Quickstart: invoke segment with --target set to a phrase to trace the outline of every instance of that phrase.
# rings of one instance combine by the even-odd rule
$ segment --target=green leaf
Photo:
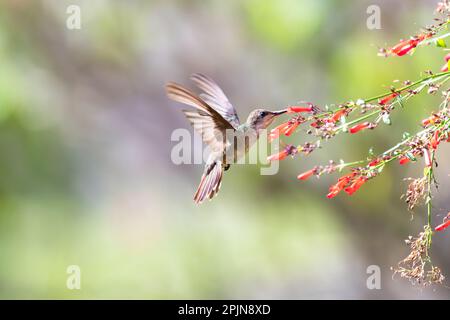
[[[437,47],[441,47],[443,48],[447,47],[446,44],[447,43],[443,40],[445,39],[439,38],[436,41],[436,43]]]

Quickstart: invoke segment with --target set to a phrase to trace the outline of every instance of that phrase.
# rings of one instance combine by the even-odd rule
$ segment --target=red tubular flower
[[[327,195],[327,198],[332,199],[330,198],[334,198],[341,190],[343,190],[350,181],[355,175],[355,173],[354,172],[339,178],[337,183],[336,184],[331,186]]]
[[[377,165],[381,162],[381,159],[375,159],[371,161],[368,165],[369,167],[373,167]]]
[[[341,190],[337,189],[330,189],[330,191],[327,195],[327,199],[328,198],[330,199],[335,197]]]
[[[347,181],[347,182],[352,179],[352,178],[356,176],[356,173],[354,172],[351,173],[346,175],[339,178],[338,181],[339,182],[343,181]]]
[[[399,96],[399,93],[395,92],[393,92],[393,93],[383,98],[378,101],[380,105],[385,105],[391,101],[393,99],[398,96]]]
[[[290,136],[300,124],[301,123],[299,119],[298,118],[294,118],[282,124],[271,130],[271,131],[269,135],[269,142],[271,142],[276,138],[277,138],[281,135]]]
[[[402,165],[406,164],[410,162],[410,159],[406,156],[402,156],[401,158],[400,156],[399,163],[401,165]]]
[[[267,161],[283,160],[284,159],[289,155],[293,155],[297,153],[297,149],[295,146],[289,145],[288,144],[283,150],[278,153],[271,155],[267,158]]]
[[[315,174],[316,170],[315,168],[312,169],[307,171],[303,173],[298,175],[297,178],[297,179],[302,180],[306,180],[311,177],[311,176]]]
[[[447,63],[450,59],[450,53],[448,53],[444,58]]]
[[[356,125],[350,128],[349,131],[352,134],[354,134],[360,131],[371,127],[371,123],[369,122],[365,122]]]
[[[285,159],[288,155],[287,151],[285,150],[282,151],[276,154],[270,155],[267,159],[270,163],[270,161],[281,160]]]
[[[271,142],[285,132],[289,127],[289,122],[286,122],[282,124],[271,130],[271,131],[269,135],[269,142]]]
[[[333,115],[325,120],[326,122],[330,122],[334,123],[338,121],[344,116],[347,114],[347,110],[345,109],[341,109],[337,111],[333,114]]]
[[[367,177],[361,176],[360,176],[348,187],[344,190],[347,194],[351,195],[355,192],[368,180]]]
[[[440,130],[436,130],[433,135],[433,136],[430,141],[430,147],[434,150],[436,150],[440,142]]]
[[[421,41],[425,39],[426,38],[421,39],[420,35],[418,39],[411,39],[402,41],[390,49],[390,52],[398,56],[402,56],[406,54],[416,47]]]
[[[313,106],[290,106],[292,107],[288,107],[288,113],[295,113],[308,112],[312,112],[313,110]]]
[[[284,135],[286,136],[290,136],[295,130],[299,125],[300,123],[298,121],[294,121],[296,122],[291,123],[289,127],[285,130]]]
[[[442,231],[449,227],[450,225],[450,219],[448,219],[448,220],[439,225],[435,228],[435,231]]]

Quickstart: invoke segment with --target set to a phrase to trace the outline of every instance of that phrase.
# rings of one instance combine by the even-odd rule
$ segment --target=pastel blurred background
[[[424,208],[418,208],[413,221],[400,197],[406,188],[405,178],[421,175],[421,165],[400,167],[395,163],[351,198],[343,195],[329,201],[325,196],[336,175],[300,183],[295,176],[317,164],[326,164],[330,159],[352,161],[365,158],[370,147],[380,153],[400,140],[404,131],[417,132],[419,120],[437,107],[438,97],[417,97],[392,116],[393,124],[354,136],[340,136],[311,155],[283,161],[276,176],[260,176],[259,166],[234,166],[226,173],[219,197],[198,207],[191,201],[203,169],[201,165],[174,165],[169,156],[175,143],[170,140],[174,128],[191,128],[181,112],[182,106],[167,99],[163,86],[169,79],[188,85],[189,74],[200,71],[218,80],[243,120],[255,106],[275,109],[304,100],[322,105],[371,96],[386,91],[395,79],[417,79],[425,69],[438,70],[442,63],[442,51],[432,47],[423,48],[410,57],[384,59],[377,56],[377,49],[419,32],[420,27],[433,22],[436,1],[415,0],[345,1],[270,0],[225,1],[1,0],[0,11],[0,298],[124,299],[201,299],[232,298],[279,299],[320,298],[357,299],[405,298],[422,299],[450,298],[447,287],[418,288],[397,277],[393,279],[390,268],[409,253],[403,239],[419,233],[424,223]],[[439,189],[435,201],[435,221],[439,222],[450,209],[448,166],[450,147],[440,150]],[[435,236],[432,254],[435,262],[450,277],[450,233]],[[367,7],[373,3],[381,7],[381,31],[366,28]],[[67,7],[74,4],[81,6],[81,30],[66,29]],[[367,266],[378,265],[381,269],[381,290],[367,290]],[[81,267],[81,290],[69,290],[66,286],[68,265]],[[297,142],[305,136],[302,130],[285,141]]]

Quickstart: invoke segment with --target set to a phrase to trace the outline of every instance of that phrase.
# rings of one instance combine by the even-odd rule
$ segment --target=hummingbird
[[[235,109],[217,83],[209,77],[199,73],[195,73],[190,78],[202,92],[198,95],[178,84],[171,82],[167,83],[166,88],[167,94],[170,99],[195,108],[182,111],[196,132],[200,134],[204,143],[208,146],[211,151],[205,165],[204,171],[193,199],[195,203],[200,204],[206,199],[212,199],[219,191],[222,182],[223,172],[229,169],[231,164],[235,163],[249,152],[250,147],[258,141],[261,131],[269,126],[277,116],[284,114],[288,110],[272,111],[261,109],[255,109],[249,115],[245,123],[241,123]]]

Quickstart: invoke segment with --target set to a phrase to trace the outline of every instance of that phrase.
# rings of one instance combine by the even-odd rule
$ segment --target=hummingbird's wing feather
[[[223,172],[222,163],[221,161],[214,161],[205,166],[205,171],[202,176],[200,183],[196,192],[194,196],[194,202],[198,204],[202,202],[207,198],[212,199],[218,192],[220,188],[222,179]]]
[[[174,100],[191,106],[208,114],[219,124],[221,128],[228,129],[233,129],[235,128],[219,113],[204,101],[198,97],[193,93],[180,85],[171,82],[166,85],[166,88],[168,97]]]
[[[226,96],[222,90],[216,82],[210,78],[200,73],[196,73],[191,76],[191,78],[201,90],[203,90],[205,93],[200,94],[200,98],[212,107],[226,119],[236,130],[240,123],[239,119],[235,109]]]
[[[174,100],[194,107],[196,110],[182,110],[196,131],[201,135],[203,140],[211,149],[213,151],[223,152],[227,144],[226,133],[226,129],[234,129],[232,125],[226,120],[214,109],[194,94],[181,86],[173,83],[170,83],[166,86],[168,97]]]
[[[229,143],[226,137],[225,133],[222,129],[218,128],[217,124],[213,121],[210,115],[202,111],[198,110],[182,110],[186,117],[189,121],[196,132],[201,135],[203,142],[207,144],[213,152],[223,152],[223,151]]]

